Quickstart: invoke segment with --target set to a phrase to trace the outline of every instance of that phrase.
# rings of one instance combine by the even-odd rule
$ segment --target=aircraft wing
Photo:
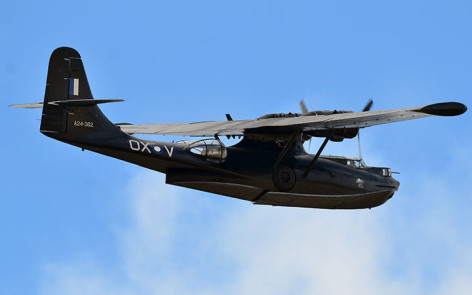
[[[427,105],[420,107],[375,111],[344,113],[325,115],[309,115],[292,117],[270,118],[263,118],[251,120],[227,121],[219,121],[187,123],[151,124],[129,125],[118,125],[124,132],[131,133],[166,135],[178,135],[202,137],[221,135],[243,135],[248,132],[261,133],[277,133],[282,132],[286,133],[305,132],[320,130],[327,130],[349,128],[362,128],[377,125],[420,118],[431,116],[454,116],[462,114],[467,110],[466,106],[460,103],[451,102]]]

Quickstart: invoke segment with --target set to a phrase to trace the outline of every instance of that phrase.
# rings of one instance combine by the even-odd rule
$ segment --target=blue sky
[[[472,38],[472,1],[282,1],[142,1],[138,3],[110,1],[0,1],[0,75],[2,130],[0,153],[2,157],[0,207],[0,294],[361,294],[468,294],[472,288],[472,219],[471,124],[470,113],[455,118],[430,118],[374,127],[362,131],[363,156],[367,164],[392,167],[401,183],[400,190],[385,205],[371,210],[331,211],[255,206],[242,201],[165,185],[163,175],[53,141],[39,133],[40,110],[8,109],[9,104],[43,101],[49,54],[59,46],[71,46],[80,51],[95,98],[125,98],[125,103],[105,105],[101,109],[114,122],[151,123],[223,120],[228,112],[236,119],[251,119],[267,113],[297,111],[301,98],[313,109],[361,110],[370,97],[376,109],[418,106],[441,101],[459,101],[472,106]],[[329,144],[325,153],[357,155],[357,141]],[[321,142],[313,141],[313,150]]]

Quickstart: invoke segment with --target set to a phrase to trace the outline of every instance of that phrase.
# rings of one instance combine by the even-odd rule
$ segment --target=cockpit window
[[[346,165],[349,166],[358,168],[362,168],[366,167],[366,166],[362,159],[349,159],[346,161]]]
[[[336,156],[322,156],[323,158],[331,160],[344,165],[356,168],[365,168],[367,167],[364,161],[360,158],[352,158]]]
[[[369,167],[365,169],[370,172],[382,176],[387,177],[391,177],[392,175],[391,169],[390,168],[374,167]]]
[[[213,139],[205,139],[198,141],[194,142],[188,145],[187,149],[193,154],[202,158],[210,162],[219,163],[225,161],[227,156],[227,152],[226,148],[223,143],[219,140]]]
[[[364,161],[360,158],[353,158],[337,156],[321,156],[322,158],[331,160],[340,164],[344,165],[358,169],[364,169],[368,171],[369,172],[374,173],[381,176],[388,177],[392,177],[392,173],[390,168],[378,167],[370,167],[366,165]]]
[[[391,177],[392,175],[391,169],[389,168],[383,168],[382,171],[382,175],[384,176]]]

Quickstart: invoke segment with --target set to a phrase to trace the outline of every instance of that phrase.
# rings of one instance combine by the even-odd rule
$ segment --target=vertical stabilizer
[[[81,57],[75,49],[65,47],[55,49],[50,58],[40,131],[44,134],[57,139],[70,142],[83,143],[90,143],[94,141],[98,138],[104,139],[119,136],[124,134],[118,128],[105,117],[97,105],[90,102],[93,98],[84,68]],[[80,100],[87,100],[87,103],[79,103]]]
[[[80,55],[77,51],[71,48],[62,47],[57,49],[52,53],[49,64],[46,88],[43,109],[42,119],[40,128],[42,132],[48,132],[63,133],[67,132],[67,112],[66,108],[56,105],[51,105],[50,102],[73,99],[93,99],[87,79]]]

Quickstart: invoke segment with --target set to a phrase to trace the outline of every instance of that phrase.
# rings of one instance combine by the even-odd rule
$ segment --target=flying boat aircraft
[[[109,121],[99,108],[99,104],[122,101],[118,99],[94,99],[86,76],[81,57],[73,48],[61,47],[52,52],[49,64],[44,102],[11,106],[27,108],[42,108],[40,131],[48,137],[88,150],[125,161],[166,174],[166,183],[249,201],[255,204],[266,205],[334,209],[355,209],[376,207],[386,202],[398,190],[399,182],[392,177],[391,169],[386,167],[369,167],[359,158],[337,157],[320,155],[329,141],[337,142],[356,137],[360,129],[371,126],[431,116],[457,116],[468,110],[465,105],[455,102],[439,103],[418,107],[376,111],[370,111],[373,102],[368,103],[362,112],[340,111],[308,111],[302,102],[302,113],[269,114],[252,120],[235,120],[227,113],[227,121],[185,123],[132,125],[134,124],[115,124]],[[165,142],[138,138],[133,134],[176,135],[205,138],[200,140],[187,140],[176,142]],[[325,138],[315,155],[306,152],[302,144],[313,137]],[[242,137],[240,143],[226,147],[219,138],[224,137]]]

